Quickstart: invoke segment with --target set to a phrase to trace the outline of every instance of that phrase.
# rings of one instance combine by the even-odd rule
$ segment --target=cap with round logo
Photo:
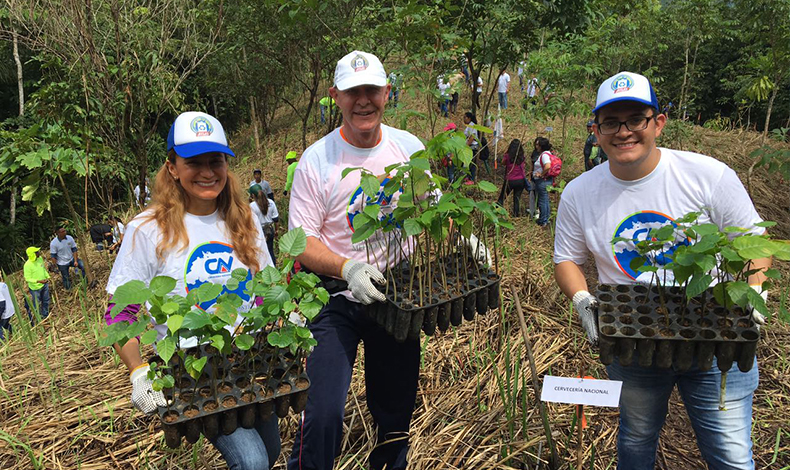
[[[184,158],[190,158],[201,154],[217,152],[232,156],[236,156],[228,146],[224,130],[220,122],[212,116],[205,113],[191,111],[180,114],[170,128],[167,141],[167,151],[174,150],[176,154]]]
[[[658,103],[654,89],[647,78],[639,74],[628,72],[621,72],[609,78],[601,84],[598,90],[596,104],[593,113],[597,113],[601,108],[615,102],[622,101],[634,101],[645,104],[658,110]]]
[[[338,90],[343,91],[358,86],[364,85],[385,86],[387,83],[387,76],[383,66],[378,58],[372,54],[360,51],[353,51],[339,60],[336,66],[334,80],[334,85]]]

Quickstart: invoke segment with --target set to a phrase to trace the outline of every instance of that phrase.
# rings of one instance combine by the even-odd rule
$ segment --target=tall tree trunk
[[[253,130],[255,146],[255,154],[259,156],[261,147],[260,142],[260,137],[258,127],[258,120],[255,103],[255,99],[251,94],[248,99],[249,99],[250,111],[250,119]]]
[[[24,116],[24,106],[25,102],[23,80],[23,70],[18,51],[18,36],[15,30],[12,30],[13,40],[13,55],[16,66],[17,72],[18,99],[19,103],[19,116]],[[14,226],[16,218],[16,195],[18,180],[18,178],[14,178],[11,186],[10,199],[10,211],[9,224]]]
[[[776,85],[773,90],[771,96],[769,100],[763,132],[761,140],[761,145],[764,144],[766,138],[769,130],[769,127],[772,109],[780,86]],[[775,83],[779,83],[777,80]]]
[[[691,38],[687,37],[685,43],[685,56],[684,69],[683,80],[681,90],[680,103],[679,101],[678,109],[683,113],[682,118],[685,119],[685,112],[683,112],[684,106],[686,99],[688,74],[689,66],[689,59],[690,39]]]

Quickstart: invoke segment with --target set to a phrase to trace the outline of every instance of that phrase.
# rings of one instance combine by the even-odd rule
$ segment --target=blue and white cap
[[[601,108],[615,102],[622,101],[636,101],[658,109],[658,102],[654,89],[647,78],[639,74],[623,71],[609,78],[601,84],[598,90],[596,104],[593,113],[597,113]]]
[[[167,141],[167,151],[174,150],[176,154],[184,158],[189,158],[202,154],[216,152],[234,156],[236,155],[229,149],[223,127],[217,119],[205,113],[191,111],[180,114],[170,128]]]

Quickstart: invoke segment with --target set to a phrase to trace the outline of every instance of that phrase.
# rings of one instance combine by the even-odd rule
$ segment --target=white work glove
[[[575,293],[572,299],[573,305],[580,318],[583,327],[587,335],[587,339],[594,347],[598,342],[597,316],[596,311],[598,303],[596,298],[586,290],[582,290]]]
[[[470,247],[473,256],[479,263],[487,263],[487,266],[493,266],[493,262],[489,251],[485,245],[472,233],[469,238],[461,237],[464,244]]]
[[[386,280],[383,274],[375,267],[369,264],[352,259],[348,259],[343,265],[341,273],[342,278],[348,283],[348,287],[352,294],[352,296],[363,304],[368,305],[376,301],[384,302],[386,298],[383,293],[377,290],[371,281],[374,281],[379,284],[385,284]]]
[[[752,318],[757,326],[758,330],[761,326],[766,324],[766,318],[749,304],[749,308],[751,308]],[[768,290],[763,290],[761,285],[750,285],[750,287],[758,293],[762,298],[765,303],[767,303],[768,295]]]
[[[168,406],[162,391],[154,391],[152,387],[152,382],[148,377],[149,365],[146,363],[132,370],[130,376],[130,380],[132,384],[132,389],[131,400],[135,408],[146,414],[150,414],[157,410],[157,406]]]

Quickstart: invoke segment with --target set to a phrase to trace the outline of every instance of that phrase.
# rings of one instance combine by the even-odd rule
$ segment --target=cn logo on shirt
[[[664,214],[653,211],[642,211],[630,215],[620,222],[612,237],[621,237],[633,240],[628,242],[620,241],[613,245],[613,255],[617,264],[622,272],[630,278],[640,283],[650,283],[654,273],[640,272],[631,268],[631,263],[633,259],[639,256],[635,246],[638,242],[646,239],[651,229],[657,229],[668,224],[677,227],[674,219]],[[683,232],[678,229],[675,233],[675,239],[673,243],[667,243],[660,249],[647,254],[647,260],[643,265],[654,266],[660,269],[656,275],[663,281],[665,274],[668,284],[675,280],[671,271],[665,271],[665,267],[672,262],[671,257],[679,245],[689,245],[691,243]]]
[[[247,283],[252,277],[250,271],[234,255],[232,246],[221,242],[213,241],[196,246],[190,254],[186,262],[184,278],[187,292],[197,288],[207,282],[225,285],[230,278],[233,270],[240,268],[247,269],[247,276],[239,285],[237,289],[231,291],[225,287],[220,294],[233,293],[239,296],[244,302],[249,301],[250,296],[245,293]],[[215,304],[215,299],[198,304],[201,309],[206,310],[210,308]]]
[[[380,213],[379,218],[383,221],[392,219],[392,213],[394,209],[393,197],[401,192],[400,189],[391,195],[387,196],[384,191],[384,186],[389,182],[390,178],[386,175],[382,175],[378,177],[380,181],[380,189],[375,198],[371,198],[366,196],[361,186],[357,187],[350,198],[347,210],[347,220],[350,231],[354,233],[353,221],[356,216],[363,211],[366,206],[372,205],[376,205],[380,206]]]

